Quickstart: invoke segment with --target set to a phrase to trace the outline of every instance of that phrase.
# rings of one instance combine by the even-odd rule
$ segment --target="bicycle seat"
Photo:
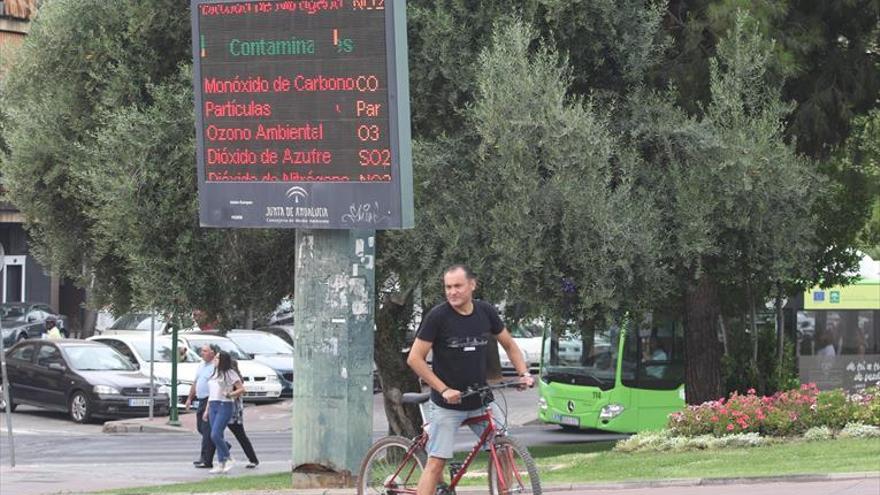
[[[402,394],[402,402],[405,403],[416,404],[420,404],[426,402],[430,397],[430,392],[422,393],[418,393],[411,392]]]

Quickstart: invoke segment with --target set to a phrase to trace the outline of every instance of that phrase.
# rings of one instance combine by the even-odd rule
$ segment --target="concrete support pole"
[[[371,444],[372,430],[372,379],[374,324],[374,274],[375,232],[350,230],[298,230],[296,236],[297,261],[295,287],[294,389],[292,421],[292,480],[294,488],[340,487],[353,486],[361,460]]]

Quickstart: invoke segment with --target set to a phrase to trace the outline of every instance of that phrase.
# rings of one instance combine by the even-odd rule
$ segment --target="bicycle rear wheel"
[[[379,440],[368,450],[361,465],[357,487],[357,495],[392,495],[414,493],[426,462],[426,455],[423,449],[419,449],[407,458],[407,453],[413,444],[411,440],[398,436],[388,436]]]
[[[489,477],[489,487],[491,495],[529,494],[539,495],[542,493],[540,481],[536,464],[526,448],[510,437],[499,437],[494,440],[498,463],[501,468],[500,473],[490,456],[488,473]]]

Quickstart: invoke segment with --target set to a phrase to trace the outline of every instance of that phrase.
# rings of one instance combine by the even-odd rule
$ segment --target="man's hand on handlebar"
[[[446,388],[441,394],[441,395],[446,402],[450,404],[457,404],[461,403],[462,398],[461,396],[461,392],[458,390],[450,388]]]
[[[535,383],[534,377],[529,373],[520,376],[519,380],[520,384],[517,388],[521,391],[534,387]]]

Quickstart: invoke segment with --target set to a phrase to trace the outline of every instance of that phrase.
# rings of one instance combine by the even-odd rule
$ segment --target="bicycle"
[[[506,434],[506,429],[499,429],[494,420],[489,398],[492,390],[521,386],[520,381],[509,381],[463,391],[462,398],[479,394],[484,408],[484,414],[466,419],[460,426],[465,426],[486,422],[487,426],[474,446],[462,463],[449,463],[450,482],[438,485],[434,495],[454,495],[456,488],[477,455],[484,445],[488,445],[488,482],[491,495],[501,495],[527,493],[541,495],[541,486],[536,465],[528,450]],[[415,494],[417,484],[427,460],[425,449],[428,441],[428,423],[424,423],[420,434],[411,440],[400,436],[386,436],[375,442],[367,452],[360,468],[357,489],[358,495],[380,495]],[[430,393],[404,393],[402,402],[419,404],[424,422],[424,403],[430,398]]]

